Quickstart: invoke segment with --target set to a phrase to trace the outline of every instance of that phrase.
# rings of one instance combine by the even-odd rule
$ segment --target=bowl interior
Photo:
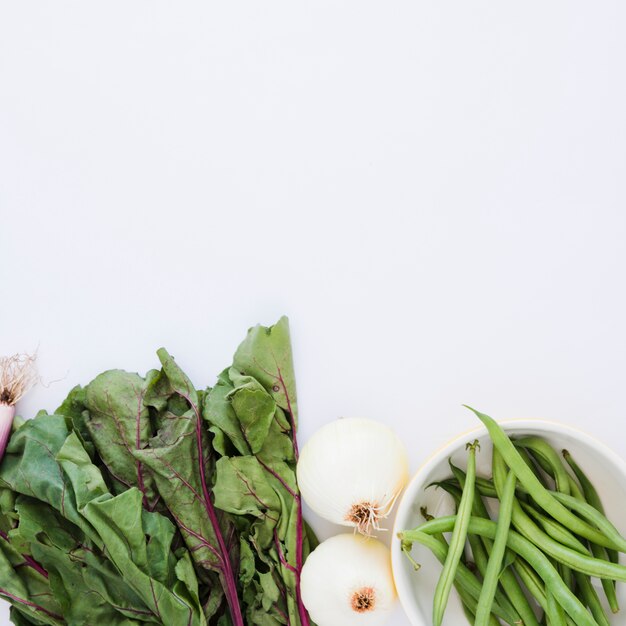
[[[451,498],[441,489],[432,487],[426,488],[430,483],[450,476],[448,458],[465,470],[467,455],[465,444],[477,438],[482,446],[477,455],[477,474],[491,477],[491,442],[484,426],[455,439],[427,460],[409,484],[399,504],[394,529],[394,540],[392,546],[393,571],[401,603],[410,621],[413,626],[427,626],[431,625],[432,601],[441,566],[425,547],[414,545],[412,556],[423,566],[416,572],[401,551],[399,542],[395,537],[400,530],[415,527],[424,522],[419,509],[425,505],[430,514],[435,516],[448,515],[454,512]],[[502,423],[503,427],[510,436],[538,435],[545,439],[557,450],[568,449],[579,465],[596,486],[609,518],[622,534],[626,535],[626,463],[603,444],[582,432],[564,425],[537,420],[516,420]],[[452,592],[444,620],[444,624],[449,626],[467,623],[457,596]],[[626,609],[619,614],[611,617],[611,624],[626,626]],[[622,606],[626,608],[626,585],[618,585],[618,598]],[[599,582],[594,580],[599,590],[600,598],[604,600]]]

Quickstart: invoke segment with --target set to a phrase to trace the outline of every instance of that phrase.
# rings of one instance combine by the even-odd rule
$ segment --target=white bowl
[[[395,535],[400,531],[418,526],[424,522],[419,507],[426,506],[430,514],[436,516],[451,514],[453,510],[451,499],[443,490],[435,487],[426,488],[430,483],[451,476],[448,458],[465,470],[467,455],[465,444],[476,439],[481,443],[481,449],[477,456],[477,474],[491,477],[491,443],[485,427],[481,426],[457,437],[430,457],[417,472],[408,485],[399,504],[395,522],[392,546],[392,567],[399,598],[411,624],[415,626],[431,626],[432,601],[441,566],[425,547],[414,545],[412,554],[423,567],[416,572],[401,551],[400,542]],[[511,420],[500,424],[510,436],[538,435],[547,440],[556,450],[567,449],[595,485],[605,507],[607,516],[622,534],[626,536],[626,463],[605,445],[581,431],[566,425],[542,420]],[[467,623],[457,596],[453,591],[444,618],[444,626],[457,626]],[[618,585],[618,598],[623,610],[611,618],[611,624],[626,625],[626,585]]]

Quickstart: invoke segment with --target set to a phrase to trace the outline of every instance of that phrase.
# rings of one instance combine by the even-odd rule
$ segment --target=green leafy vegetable
[[[0,596],[12,603],[11,620],[18,625],[159,624],[189,626],[241,626],[245,624],[307,626],[311,624],[300,597],[300,571],[316,539],[304,522],[295,471],[298,454],[296,437],[297,402],[288,323],[284,317],[274,327],[253,327],[235,354],[233,364],[220,373],[213,388],[197,389],[165,348],[158,351],[160,370],[151,370],[145,377],[119,370],[104,371],[85,387],[75,387],[54,414],[43,412],[27,422],[16,421],[0,471]]]

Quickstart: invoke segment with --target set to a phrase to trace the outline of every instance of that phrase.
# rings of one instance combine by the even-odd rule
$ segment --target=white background
[[[112,366],[143,372],[157,364],[154,350],[164,344],[199,385],[211,384],[251,325],[290,315],[298,378],[302,441],[326,421],[342,415],[369,415],[393,425],[408,444],[413,468],[448,438],[476,423],[460,403],[467,402],[499,418],[522,416],[546,417],[582,427],[625,454],[626,302],[624,291],[626,216],[626,90],[624,78],[626,4],[618,0],[603,2],[282,2],[0,2],[0,352],[38,349],[43,382],[19,407],[29,417],[41,406],[52,410],[71,387]],[[330,529],[311,518],[324,537]],[[408,623],[399,611],[392,625]]]

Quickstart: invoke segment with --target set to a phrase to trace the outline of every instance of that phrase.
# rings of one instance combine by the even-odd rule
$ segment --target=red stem
[[[2,588],[0,588],[0,594],[4,595],[18,603],[23,604],[43,613],[55,619],[59,620],[63,620],[63,616],[54,613],[48,610],[41,606],[29,601],[14,595]]]
[[[49,575],[45,568],[34,559],[30,556],[26,554],[21,554],[25,561],[22,565],[28,566],[32,568],[42,575],[44,577],[48,579]],[[5,541],[9,542],[9,538],[6,532],[0,530],[0,535]]]
[[[301,572],[303,564],[303,547],[304,535],[302,507],[302,502],[299,494],[295,494],[297,509],[296,534],[296,570],[295,574],[296,582],[296,595],[298,610],[302,626],[310,626],[308,613],[302,601],[301,594]],[[295,415],[294,415],[289,394],[280,369],[277,364],[278,377],[286,399],[288,411],[292,429],[292,438],[294,449],[294,456],[297,463],[299,454],[297,438]]]
[[[220,527],[216,512],[210,497],[206,481],[204,453],[202,446],[202,430],[201,417],[195,405],[187,398],[196,415],[196,433],[198,454],[198,458],[200,469],[200,475],[204,504],[215,533],[222,559],[222,568],[223,576],[226,587],[225,592],[234,626],[245,626],[242,614],[237,591],[237,587],[230,557]]]

